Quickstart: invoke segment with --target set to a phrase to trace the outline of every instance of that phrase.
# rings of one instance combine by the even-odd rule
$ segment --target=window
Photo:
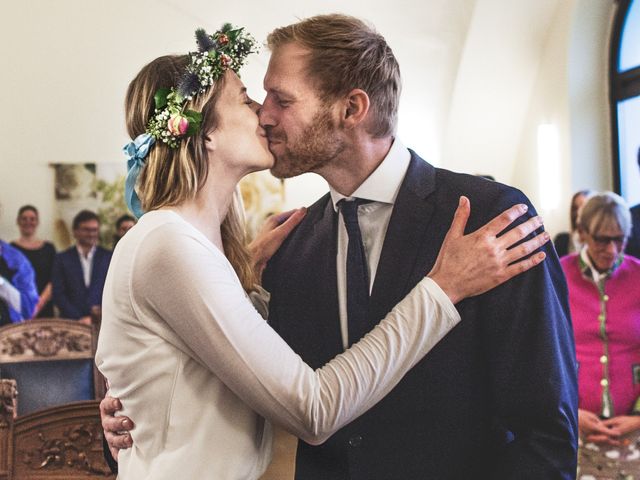
[[[640,144],[640,0],[620,0],[615,20],[611,45],[611,66],[610,70],[613,137],[614,179],[617,191],[628,201],[631,206],[640,203],[640,167],[638,163]]]

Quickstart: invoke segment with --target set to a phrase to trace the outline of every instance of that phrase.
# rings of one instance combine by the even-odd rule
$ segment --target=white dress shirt
[[[81,266],[83,274],[83,278],[85,286],[89,287],[91,280],[93,261],[96,249],[96,246],[93,246],[89,251],[85,257],[82,250],[79,246],[76,246],[79,256]]]
[[[410,152],[396,137],[387,155],[377,168],[356,190],[351,197],[346,197],[329,186],[334,209],[339,212],[337,248],[337,279],[339,310],[342,339],[344,348],[348,348],[348,326],[346,292],[346,261],[348,242],[348,236],[342,215],[337,205],[341,199],[361,198],[373,201],[358,207],[358,220],[367,261],[369,276],[369,292],[372,289],[388,225],[400,187],[408,169],[411,157]]]

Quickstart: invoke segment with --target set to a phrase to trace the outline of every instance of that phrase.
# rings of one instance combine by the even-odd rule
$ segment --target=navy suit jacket
[[[54,302],[60,310],[60,314],[63,318],[76,319],[89,315],[92,306],[101,304],[103,290],[112,252],[101,247],[97,246],[93,260],[92,273],[89,287],[85,286],[83,274],[79,256],[76,246],[70,248],[57,254],[54,261],[52,273],[52,286]]]
[[[541,265],[484,294],[456,304],[463,320],[379,403],[318,447],[299,442],[296,471],[298,480],[470,479],[574,479],[576,472],[577,433],[577,388],[575,355],[565,280],[552,244],[543,247],[548,257]],[[472,232],[515,203],[529,204],[528,218],[536,212],[522,192],[495,182],[434,168],[412,152],[412,160],[394,206],[373,287],[368,315],[372,325],[382,319],[433,266],[461,195],[471,199],[471,215],[466,231]],[[309,208],[307,215],[269,263],[264,275],[264,284],[271,293],[270,322],[291,347],[310,365],[316,369],[342,351],[336,281],[336,216],[328,194]]]
[[[626,249],[626,253],[634,256],[640,259],[640,204],[635,206],[630,209],[632,222],[632,228],[631,233],[629,237]]]

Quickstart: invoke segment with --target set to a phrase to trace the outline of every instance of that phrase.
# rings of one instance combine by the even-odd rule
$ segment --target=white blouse
[[[271,430],[264,417],[277,423],[309,443],[318,444],[378,402],[400,381],[404,374],[460,321],[457,311],[436,283],[426,277],[362,340],[315,372],[280,338],[254,309],[225,255],[200,232],[170,209],[148,212],[117,245],[107,276],[102,304],[103,316],[96,358],[97,366],[111,384],[110,394],[122,399],[123,413],[134,420],[133,448],[119,452],[119,478],[127,480],[191,478],[206,479],[256,479],[263,473],[271,458]]]

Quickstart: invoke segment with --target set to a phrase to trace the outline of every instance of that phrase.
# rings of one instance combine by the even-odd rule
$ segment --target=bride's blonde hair
[[[187,104],[187,109],[202,113],[202,125],[197,134],[183,138],[177,148],[172,148],[160,140],[151,148],[141,173],[137,190],[144,210],[148,211],[168,206],[175,206],[187,200],[193,199],[204,184],[208,175],[208,160],[205,145],[205,134],[218,126],[218,118],[215,107],[224,83],[223,75],[205,92],[195,96]],[[148,123],[155,110],[154,95],[158,90],[177,86],[184,73],[189,61],[188,55],[168,55],[157,58],[144,67],[129,85],[125,101],[126,125],[129,136],[133,139],[144,133]],[[221,226],[222,241],[225,253],[246,291],[255,290],[256,278],[250,254],[246,245],[246,236],[240,202],[233,201]]]

